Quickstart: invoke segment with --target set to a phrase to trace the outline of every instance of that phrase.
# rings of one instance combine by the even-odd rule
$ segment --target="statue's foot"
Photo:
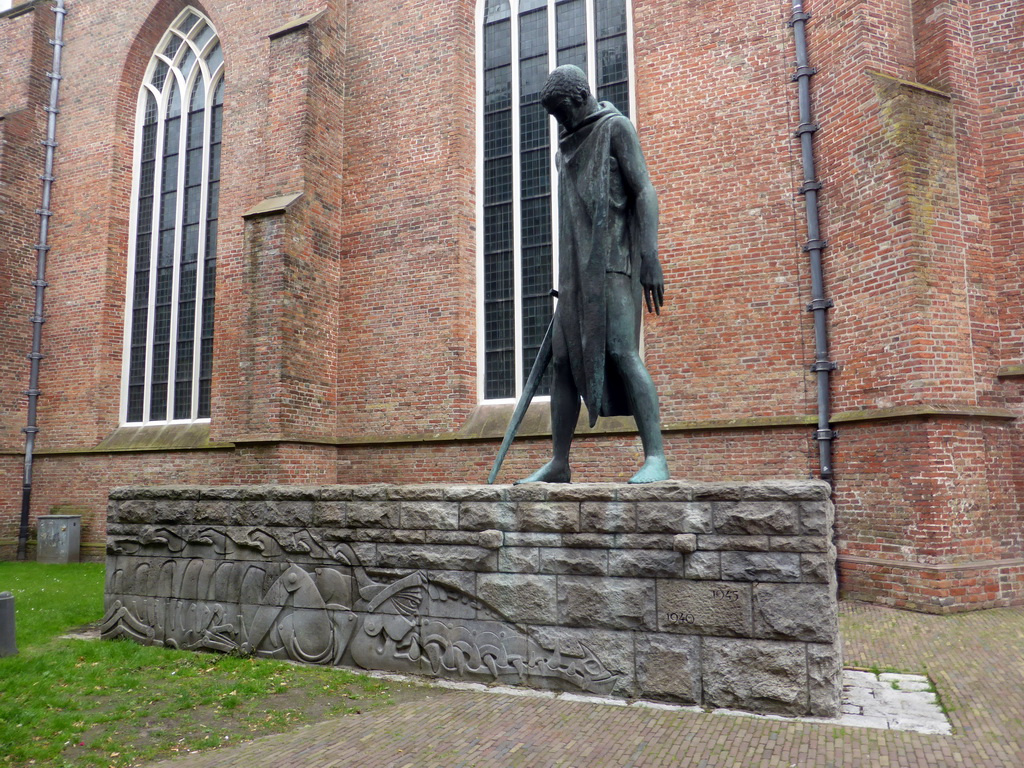
[[[628,482],[634,484],[657,482],[669,479],[669,472],[666,460],[664,456],[648,456],[642,467]]]
[[[556,463],[553,459],[529,476],[523,479],[515,481],[516,485],[524,483],[540,482],[559,483],[570,483],[571,471],[568,463]]]

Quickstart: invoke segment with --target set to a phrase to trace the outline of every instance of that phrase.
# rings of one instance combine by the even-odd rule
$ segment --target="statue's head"
[[[597,108],[597,103],[590,89],[586,75],[581,69],[573,65],[562,65],[551,72],[541,92],[541,102],[545,109],[567,130],[572,130],[588,114]]]
[[[553,70],[550,74],[541,92],[541,103],[549,112],[561,101],[567,98],[578,104],[584,103],[592,96],[586,74],[578,67],[574,65],[562,65]]]

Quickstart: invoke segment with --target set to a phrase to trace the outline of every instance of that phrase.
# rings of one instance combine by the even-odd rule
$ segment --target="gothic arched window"
[[[122,408],[123,424],[162,423],[209,418],[219,186],[224,85],[222,48],[211,22],[196,10],[189,7],[175,19],[152,56],[139,94],[136,129]]]
[[[483,317],[482,352],[482,395],[486,401],[518,397],[554,309],[549,293],[555,282],[557,210],[552,192],[554,185],[553,148],[558,140],[554,125],[540,102],[540,92],[551,68],[572,63],[587,72],[598,100],[612,102],[623,114],[630,115],[631,39],[628,0],[482,0],[479,43],[482,154],[480,172],[481,291],[480,308]]]

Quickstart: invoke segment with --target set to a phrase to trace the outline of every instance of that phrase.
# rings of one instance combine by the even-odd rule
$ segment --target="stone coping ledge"
[[[565,484],[534,483],[519,485],[447,485],[443,484],[405,485],[377,484],[355,485],[227,485],[219,486],[169,485],[159,486],[137,485],[113,488],[108,497],[113,501],[130,499],[233,500],[263,499],[276,500],[374,501],[395,500],[479,502],[484,501],[722,501],[803,501],[828,500],[831,494],[831,485],[820,480],[776,480],[753,482],[694,482],[671,480],[649,484],[595,483]]]

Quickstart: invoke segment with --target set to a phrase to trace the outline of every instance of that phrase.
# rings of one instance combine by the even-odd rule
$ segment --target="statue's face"
[[[586,115],[582,113],[586,106],[586,102],[569,95],[559,97],[554,103],[544,103],[545,107],[551,116],[555,118],[558,123],[569,131]]]

